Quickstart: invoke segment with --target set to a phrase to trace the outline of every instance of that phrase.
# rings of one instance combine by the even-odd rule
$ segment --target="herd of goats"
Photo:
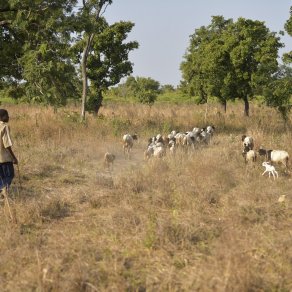
[[[177,149],[183,149],[186,151],[193,149],[200,145],[208,145],[213,137],[215,128],[212,124],[204,128],[199,128],[195,127],[192,131],[186,132],[179,132],[173,131],[169,134],[165,136],[159,134],[148,139],[148,145],[144,152],[144,159],[147,160],[153,157],[161,158],[165,156],[168,151],[170,155],[175,155]],[[288,171],[289,165],[289,155],[287,151],[281,150],[266,150],[261,147],[257,150],[259,151],[254,150],[254,139],[250,136],[242,135],[242,148],[243,146],[242,154],[246,163],[257,161],[257,156],[264,156],[266,161],[261,164],[265,167],[265,171],[262,174],[268,173],[269,177],[272,175],[274,179],[279,176],[273,164],[281,162],[285,166],[285,170]],[[134,144],[134,141],[138,139],[137,134],[125,134],[122,139],[124,155],[129,158]],[[116,157],[114,154],[107,152],[104,156],[104,164],[108,169],[113,166]]]
[[[261,165],[265,167],[265,171],[262,174],[268,173],[270,178],[272,173],[274,180],[276,175],[277,178],[278,177],[278,173],[275,168],[276,167],[272,164],[281,163],[285,166],[285,170],[288,171],[289,167],[289,155],[287,151],[283,150],[267,150],[261,147],[258,150],[258,154],[259,156],[263,156],[267,159]],[[250,161],[255,162],[257,159],[257,153],[254,149],[254,140],[253,138],[249,136],[243,135],[242,138],[243,149],[242,154],[245,159],[246,164]]]

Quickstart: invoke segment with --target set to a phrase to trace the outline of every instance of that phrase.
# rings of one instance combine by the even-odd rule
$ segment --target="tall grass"
[[[241,154],[241,135],[246,133],[255,137],[256,147],[285,149],[292,154],[291,129],[285,127],[279,115],[271,109],[252,105],[250,118],[243,117],[241,105],[231,104],[224,115],[219,105],[200,106],[161,104],[155,106],[107,104],[102,108],[99,117],[89,115],[85,124],[78,124],[78,109],[68,108],[55,113],[48,108],[19,105],[6,105],[11,117],[10,124],[15,150],[20,162],[10,193],[11,206],[17,217],[17,225],[10,221],[2,206],[0,232],[0,286],[2,291],[219,291],[292,291],[291,200],[291,176],[278,166],[280,177],[276,182],[260,175],[263,171],[260,161],[253,167],[245,165]],[[200,148],[190,153],[178,152],[176,156],[145,162],[142,157],[149,136],[159,133],[165,134],[174,129],[184,131],[214,123],[217,130],[210,146]],[[134,146],[131,160],[125,159],[122,152],[121,137],[126,132],[139,134],[139,139]],[[106,150],[115,153],[117,158],[112,173],[103,168],[102,159]],[[284,202],[278,202],[279,195],[286,195]]]

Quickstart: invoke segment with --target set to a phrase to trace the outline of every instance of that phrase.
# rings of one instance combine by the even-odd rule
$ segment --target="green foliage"
[[[131,79],[130,84],[130,88],[134,95],[139,101],[141,103],[151,105],[156,101],[157,97],[160,92],[160,83],[157,81],[149,77],[148,78],[144,77],[137,77],[135,80]]]
[[[87,71],[91,86],[90,97],[86,106],[89,110],[96,111],[102,104],[102,92],[110,86],[117,84],[122,77],[129,75],[132,71],[132,65],[128,59],[129,52],[139,46],[137,42],[125,42],[127,35],[132,29],[133,23],[123,21],[109,25],[99,14],[104,6],[111,4],[112,0],[83,1],[83,6],[79,8],[79,2],[75,0],[51,0],[47,1],[11,0],[0,4],[0,47],[1,51],[0,60],[0,89],[15,83],[21,84],[27,101],[37,102],[57,106],[65,105],[68,99],[79,98],[81,85],[78,69],[85,45],[89,37],[93,37],[88,50]]]
[[[290,16],[288,20],[286,21],[285,25],[285,29],[290,36],[292,36],[292,5],[290,8]]]
[[[119,134],[128,130],[131,125],[131,121],[127,119],[128,120],[124,120],[118,117],[115,117],[111,120],[112,132],[114,135],[114,136],[118,137],[121,135]]]
[[[168,92],[162,91],[157,97],[156,103],[157,102],[164,102],[181,103],[195,103],[196,101],[196,97],[191,97],[188,95],[179,90],[175,90],[173,91],[166,91]]]
[[[9,84],[13,80],[23,85],[26,95],[26,99],[30,101],[35,101],[56,106],[64,105],[67,98],[74,96],[78,84],[77,79],[76,71],[69,57],[69,53],[68,49],[70,45],[72,28],[68,27],[68,21],[73,13],[73,9],[77,1],[71,0],[52,0],[44,2],[24,0],[9,1],[1,7],[4,9],[0,11],[1,18],[6,21],[6,25],[0,27],[0,35],[3,52],[1,59],[0,77],[3,83]]]
[[[132,73],[132,65],[128,58],[129,51],[139,47],[137,42],[125,42],[128,34],[134,25],[130,22],[122,22],[116,23],[110,26],[103,20],[103,29],[94,39],[91,53],[88,59],[88,77],[91,81],[91,92],[94,92],[94,99],[92,96],[89,98],[88,109],[97,112],[101,105],[103,99],[102,92],[110,87],[119,83],[122,78]]]
[[[161,92],[164,93],[174,92],[175,90],[174,86],[169,84],[165,84],[167,85],[162,85],[161,88]]]
[[[288,20],[286,21],[285,25],[285,29],[288,34],[292,37],[292,5],[290,8],[290,16]],[[288,63],[292,63],[292,51],[289,52],[283,55],[283,57],[284,61]]]
[[[282,46],[277,36],[266,28],[263,22],[239,18],[237,22],[233,22],[231,19],[226,20],[221,16],[214,16],[209,26],[196,29],[194,34],[190,37],[190,44],[181,66],[183,77],[182,88],[190,95],[195,95],[199,96],[199,102],[204,103],[212,95],[217,97],[221,103],[238,98],[245,100],[245,114],[248,115],[248,97],[253,96],[256,88],[265,84],[269,81],[270,77],[277,69],[277,59],[278,49]]]
[[[141,103],[152,105],[157,99],[158,95],[162,92],[160,88],[160,83],[157,81],[149,77],[148,78],[144,77],[137,77],[129,76],[124,83],[120,84],[116,87],[110,90],[112,94],[118,98],[122,97],[123,98],[127,98],[129,101],[129,97],[133,97]]]
[[[284,121],[287,122],[292,105],[291,101],[292,91],[292,78],[290,77],[285,77],[287,78],[283,78],[276,80],[274,80],[268,84],[268,85],[264,90],[265,101],[268,106],[271,106],[277,108],[277,109],[280,113]]]
[[[191,36],[190,45],[187,53],[184,58],[185,58],[181,65],[184,80],[182,83],[183,90],[187,92],[191,95],[197,95],[197,104],[205,103],[210,96],[217,96],[221,103],[225,103],[229,99],[234,99],[236,95],[235,87],[233,86],[232,69],[230,62],[230,58],[225,46],[224,31],[234,22],[230,19],[226,20],[221,16],[214,16],[210,25],[206,27],[204,26],[196,30],[194,34]]]
[[[128,59],[128,53],[139,46],[136,41],[125,43],[128,34],[133,28],[134,24],[130,22],[122,22],[116,23],[110,26],[103,19],[102,31],[94,38],[91,53],[88,59],[88,76],[90,80],[94,81],[94,86],[101,89],[105,89],[116,84],[124,77],[132,73],[132,65]]]
[[[7,86],[3,88],[2,93],[5,97],[16,100],[22,99],[25,93],[25,89],[24,85],[15,83],[12,84],[8,85]]]

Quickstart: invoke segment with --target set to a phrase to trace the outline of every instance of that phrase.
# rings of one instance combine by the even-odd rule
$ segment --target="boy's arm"
[[[7,124],[4,129],[4,134],[2,138],[3,139],[3,143],[4,147],[8,150],[12,157],[12,160],[13,164],[18,164],[18,161],[13,151],[11,145],[12,147],[12,142],[10,137],[9,128]]]
[[[18,160],[15,155],[11,147],[10,147],[5,148],[9,151],[13,159],[12,163],[13,161],[13,164],[18,164]]]

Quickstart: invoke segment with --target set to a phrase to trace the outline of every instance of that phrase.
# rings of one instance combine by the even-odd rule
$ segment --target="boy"
[[[14,177],[14,169],[13,164],[18,164],[18,161],[12,150],[12,144],[10,136],[8,123],[9,121],[9,115],[6,109],[0,109],[0,138],[1,136],[0,143],[0,190],[1,192],[4,188],[7,189],[10,185]]]

